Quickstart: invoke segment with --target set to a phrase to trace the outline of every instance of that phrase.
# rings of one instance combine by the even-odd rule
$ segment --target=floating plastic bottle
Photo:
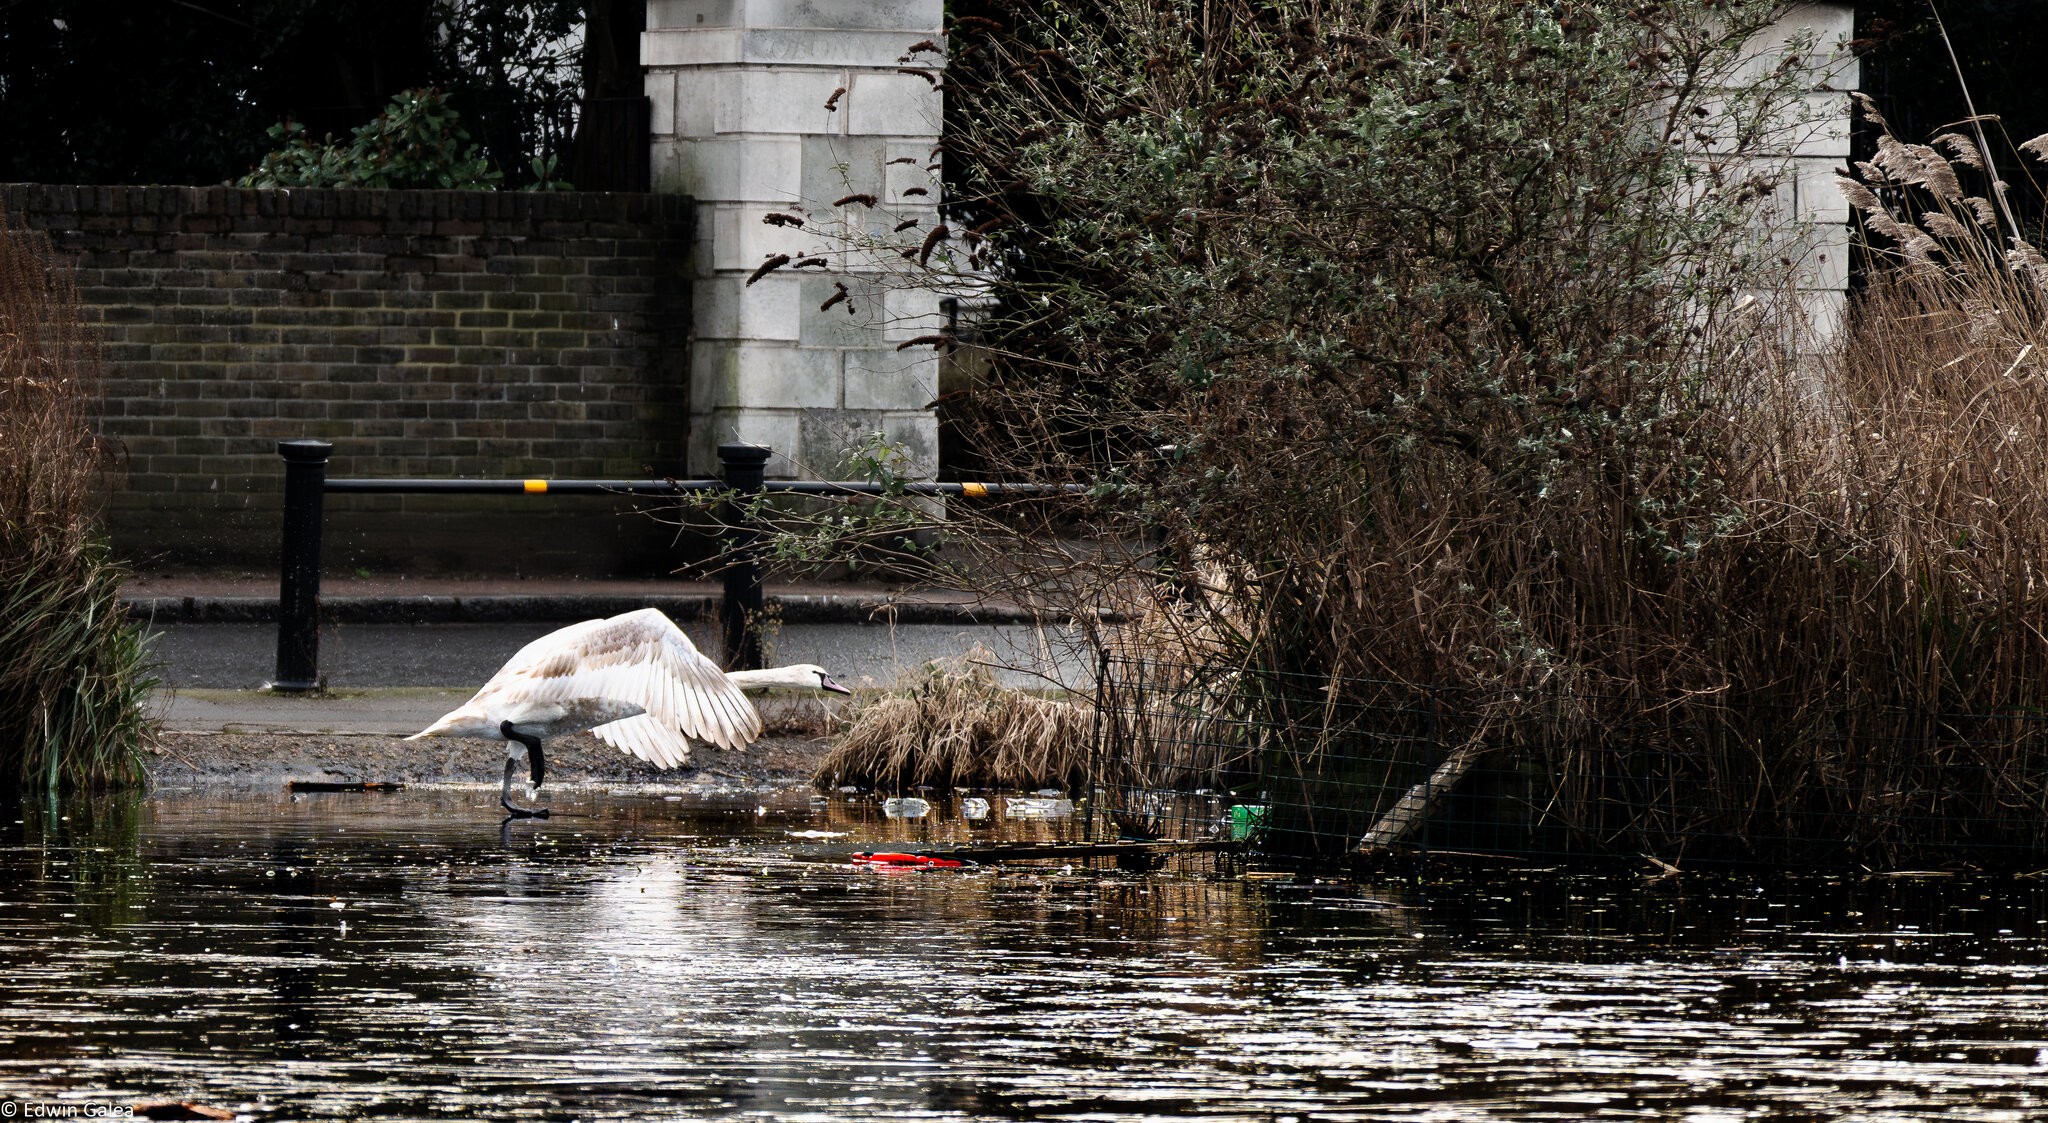
[[[989,800],[978,797],[968,797],[962,799],[960,805],[960,813],[963,818],[972,821],[978,821],[988,818],[991,813],[991,806]]]

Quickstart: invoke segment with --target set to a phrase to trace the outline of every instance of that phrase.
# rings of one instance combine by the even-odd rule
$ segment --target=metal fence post
[[[1110,708],[1110,674],[1111,656],[1109,647],[1105,644],[1098,649],[1097,675],[1088,766],[1084,798],[1087,809],[1086,834],[1090,842],[1099,837],[1100,822],[1108,817],[1099,810],[1099,778],[1112,752],[1104,744],[1107,734],[1104,716]]]
[[[725,549],[730,559],[725,567],[721,619],[723,626],[725,667],[729,670],[760,669],[763,663],[760,635],[760,619],[764,604],[762,567],[754,549],[761,535],[744,506],[763,494],[766,463],[772,453],[769,448],[748,444],[721,444],[717,447],[724,481],[736,498],[727,505],[725,522],[728,529]]]
[[[332,444],[317,440],[278,441],[278,452],[285,465],[284,505],[281,542],[277,658],[272,689],[281,692],[306,692],[321,688],[318,666],[318,611],[322,522],[326,468]]]

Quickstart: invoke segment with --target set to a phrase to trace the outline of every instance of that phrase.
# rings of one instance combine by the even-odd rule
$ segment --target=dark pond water
[[[598,816],[498,827],[493,789],[302,797],[169,794],[139,800],[0,807],[0,1085],[15,1101],[188,1099],[267,1118],[1246,1119],[2029,1119],[2048,1108],[2048,900],[2033,880],[1595,879],[1540,872],[1372,885],[1062,867],[908,873],[851,867],[847,851],[965,827],[885,821],[873,805],[814,803],[806,794],[680,803],[655,794],[555,791],[553,805]],[[1020,823],[1026,837],[1049,837],[1059,823]]]

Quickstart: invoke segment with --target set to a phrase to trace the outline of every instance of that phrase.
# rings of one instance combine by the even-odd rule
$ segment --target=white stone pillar
[[[908,451],[925,475],[936,469],[938,427],[928,405],[937,396],[938,360],[929,345],[896,350],[898,343],[939,329],[937,295],[878,284],[883,273],[816,230],[839,221],[885,236],[900,222],[915,217],[919,233],[936,224],[942,92],[897,60],[922,40],[941,44],[943,0],[649,0],[642,56],[652,108],[653,174],[657,191],[692,195],[698,203],[690,399],[692,470],[713,471],[717,443],[741,439],[773,448],[770,475],[837,476],[843,450],[875,432]],[[802,255],[829,248],[827,269],[779,269],[748,286],[747,277],[773,254]],[[803,229],[763,224],[764,215],[796,206],[807,220]],[[833,204],[851,195],[872,195],[877,205]],[[923,52],[916,63],[937,73],[938,56]],[[837,283],[851,296],[824,310]]]
[[[1860,65],[1848,45],[1854,34],[1855,8],[1851,3],[1812,2],[1795,5],[1756,45],[1763,61],[1776,61],[1790,43],[1811,39],[1813,55],[1806,61],[1813,88],[1804,97],[1801,116],[1787,141],[1788,181],[1779,191],[1780,203],[1787,206],[1804,256],[1797,262],[1796,293],[1811,348],[1827,351],[1838,339],[1846,306],[1851,231],[1849,206],[1835,183],[1837,173],[1847,170],[1851,152],[1851,92],[1859,88]]]

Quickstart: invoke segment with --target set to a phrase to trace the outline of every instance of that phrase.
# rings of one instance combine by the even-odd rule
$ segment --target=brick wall
[[[312,436],[335,443],[334,476],[618,477],[681,473],[687,448],[690,204],[677,196],[4,185],[0,202],[11,224],[47,232],[58,250],[75,258],[84,316],[98,331],[109,363],[103,432],[126,456],[109,492],[108,521],[118,550],[141,563],[275,567],[280,476],[276,440]],[[623,518],[612,499],[329,496],[327,566],[385,571],[576,572],[658,571],[670,567],[671,533],[647,519]]]

